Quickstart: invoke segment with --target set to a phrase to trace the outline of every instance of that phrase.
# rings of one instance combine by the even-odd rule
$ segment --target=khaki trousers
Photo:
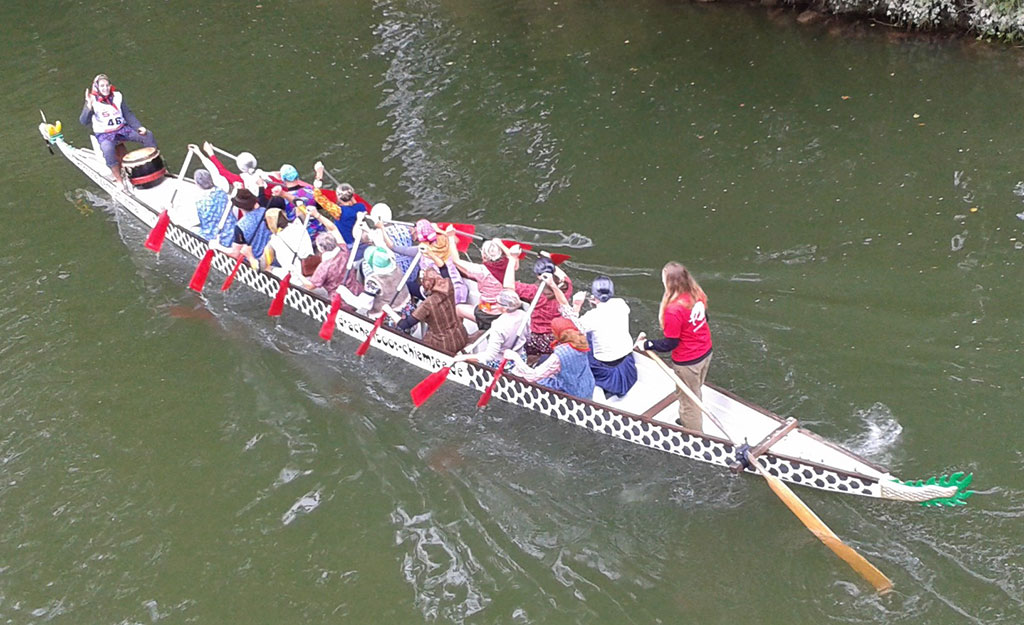
[[[672,367],[676,374],[685,385],[692,390],[698,398],[702,398],[701,388],[704,383],[712,357],[710,353],[704,360],[692,365],[680,365],[673,363]],[[679,396],[679,419],[682,423],[683,427],[700,432],[702,428],[703,415],[699,407],[680,391]]]

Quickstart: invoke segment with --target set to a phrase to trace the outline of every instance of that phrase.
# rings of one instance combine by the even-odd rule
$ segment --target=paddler
[[[560,315],[558,301],[554,298],[553,290],[557,288],[567,296],[572,296],[572,280],[547,257],[542,256],[535,263],[533,269],[534,275],[541,280],[542,285],[514,281],[514,270],[518,263],[512,260],[508,266],[513,269],[505,274],[505,288],[513,288],[523,301],[532,301],[539,288],[544,289],[533,311],[530,322],[530,334],[527,340],[526,351],[529,361],[534,365],[542,356],[552,353],[554,337],[551,328],[551,320]],[[554,276],[554,286],[548,282],[546,275]]]
[[[232,201],[233,206],[241,210],[243,214],[236,224],[234,230],[233,245],[231,255],[236,257],[240,255],[247,259],[253,269],[259,268],[259,263],[257,259],[261,257],[271,235],[270,231],[264,219],[265,214],[267,209],[258,206],[257,197],[246,188],[236,188]]]
[[[145,128],[128,107],[121,92],[114,87],[105,74],[98,74],[94,79],[91,87],[85,90],[85,99],[80,121],[84,125],[90,126],[98,142],[101,152],[115,182],[122,183],[121,169],[117,146],[126,141],[141,143],[145,147],[157,147],[155,136]]]
[[[640,334],[635,345],[637,349],[670,352],[675,373],[699,399],[712,357],[712,341],[706,313],[707,296],[696,280],[684,265],[672,260],[663,267],[662,274],[664,292],[659,308],[659,322],[665,337],[654,341],[647,340],[645,333]],[[698,406],[680,393],[679,398],[679,418],[677,424],[694,431],[702,431],[702,414]]]
[[[580,316],[580,312],[587,294],[580,290],[573,296],[571,306],[563,293],[556,289],[550,289],[558,303],[561,314],[575,323],[587,336],[592,349],[588,354],[591,369],[598,387],[608,396],[624,396],[637,381],[638,375],[633,352],[634,342],[629,330],[630,307],[623,299],[614,297],[614,283],[608,276],[597,276],[591,286],[590,301],[594,308]]]
[[[573,396],[588,400],[592,398],[595,386],[595,381],[589,365],[587,354],[589,350],[587,339],[571,321],[563,317],[556,317],[550,321],[552,339],[552,354],[535,368],[526,364],[519,352],[512,350],[506,350],[503,355],[513,365],[512,373],[524,379]]]

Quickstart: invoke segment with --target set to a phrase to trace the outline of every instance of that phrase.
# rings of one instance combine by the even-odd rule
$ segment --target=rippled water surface
[[[0,98],[8,121],[0,148],[5,294],[0,310],[0,620],[12,623],[738,623],[1019,623],[1024,621],[1024,473],[1020,420],[1024,172],[1020,172],[1021,53],[971,42],[938,43],[889,37],[880,27],[796,26],[788,13],[672,2],[408,2],[168,3],[6,3]],[[716,353],[710,380],[802,423],[911,479],[958,470],[975,471],[978,493],[964,509],[940,510],[800,490],[821,517],[895,581],[896,592],[878,598],[796,521],[761,482],[591,434],[502,404],[477,414],[474,395],[453,386],[413,413],[407,392],[424,374],[372,352],[359,361],[353,340],[319,341],[316,324],[295,314],[268,319],[263,299],[238,289],[197,296],[185,288],[193,262],[168,249],[157,258],[140,246],[146,233],[68,163],[47,154],[36,133],[38,110],[63,121],[71,143],[87,141],[76,118],[85,85],[97,71],[109,72],[177,169],[185,144],[209,139],[230,150],[251,150],[269,168],[287,160],[308,177],[317,158],[373,201],[385,200],[401,215],[462,221],[574,256],[568,269],[580,284],[607,273],[632,307],[634,330],[655,328],[660,266],[672,258],[689,264],[709,294]]]

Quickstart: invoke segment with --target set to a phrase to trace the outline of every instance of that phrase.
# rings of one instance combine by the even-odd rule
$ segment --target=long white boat
[[[710,383],[702,388],[704,406],[716,417],[722,428],[705,418],[705,432],[690,431],[674,424],[678,414],[676,384],[660,366],[644,357],[637,357],[639,380],[624,398],[596,401],[570,396],[507,374],[502,375],[492,393],[496,399],[628,442],[694,460],[753,473],[751,466],[736,463],[747,449],[758,449],[761,466],[785,482],[840,493],[920,503],[927,506],[962,506],[972,492],[967,489],[973,476],[959,472],[925,480],[901,481],[884,468],[805,429]],[[165,210],[171,219],[165,237],[182,253],[199,260],[209,250],[207,241],[198,235],[198,220],[194,206],[200,190],[185,174],[188,159],[177,176],[172,174],[147,188],[125,187],[114,182],[95,144],[90,148],[76,148],[69,144],[55,127],[42,122],[38,128],[45,142],[57,148],[68,160],[114,199],[118,210],[123,209],[151,228]],[[382,326],[372,339],[372,347],[422,369],[433,372],[451,363],[450,356],[431,348],[416,338]],[[327,318],[331,304],[326,298],[293,285],[286,293],[284,305],[321,323]],[[449,379],[478,392],[484,391],[494,377],[494,369],[474,363],[458,363],[451,368]],[[235,280],[271,299],[279,291],[280,279],[265,271],[253,269],[242,263]],[[337,314],[335,330],[364,341],[375,324],[371,318],[342,310]],[[211,268],[226,275],[235,267],[235,260],[219,252],[214,255]]]

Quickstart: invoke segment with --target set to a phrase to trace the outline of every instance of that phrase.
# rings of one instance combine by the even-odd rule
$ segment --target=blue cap
[[[298,179],[298,173],[295,167],[289,164],[282,164],[280,172],[283,180],[288,182],[292,182]]]
[[[599,276],[592,282],[591,289],[592,295],[598,300],[602,302],[606,302],[614,296],[614,286],[612,280],[606,276]]]

